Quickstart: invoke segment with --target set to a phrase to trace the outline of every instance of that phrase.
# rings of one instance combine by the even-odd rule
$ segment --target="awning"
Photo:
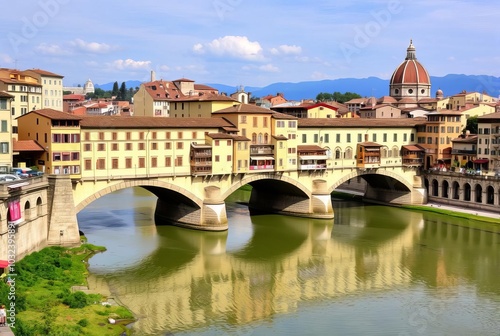
[[[301,155],[303,156],[299,156],[300,160],[324,160],[328,159],[328,156],[326,155]]]
[[[7,268],[9,266],[9,262],[6,260],[0,260],[0,268]]]
[[[27,182],[21,182],[19,183],[11,184],[7,186],[10,189],[16,188],[28,185],[30,184]]]
[[[274,157],[266,156],[259,156],[255,157],[250,157],[251,160],[275,160]]]
[[[477,159],[472,161],[474,162],[472,163],[481,164],[487,163],[490,161],[487,159]]]

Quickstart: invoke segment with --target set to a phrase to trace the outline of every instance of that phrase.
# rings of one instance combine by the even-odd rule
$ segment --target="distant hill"
[[[389,94],[389,81],[375,77],[362,78],[364,79],[346,78],[332,80],[310,81],[291,83],[278,82],[261,88],[255,87],[245,87],[245,91],[251,92],[253,97],[262,97],[270,94],[275,95],[279,92],[282,92],[287,100],[314,99],[318,93],[323,92],[332,93],[336,91],[343,93],[348,92],[358,93],[362,96],[367,97],[371,96],[380,97]],[[443,77],[439,77],[431,76],[431,94],[434,98],[436,90],[441,89],[446,97],[459,93],[464,90],[469,91],[485,92],[494,97],[500,97],[500,77],[496,77],[483,75],[472,75],[450,74]],[[236,87],[213,83],[209,85],[221,91],[230,94],[236,91]]]
[[[318,93],[323,92],[332,93],[336,91],[343,93],[348,92],[357,93],[364,97],[374,96],[379,97],[389,94],[389,81],[375,77],[370,77],[361,79],[353,78],[346,78],[331,80],[309,81],[299,82],[295,83],[283,82],[274,83],[264,87],[244,87],[246,92],[251,92],[253,97],[262,97],[270,94],[275,95],[279,92],[283,93],[287,100],[314,99]],[[469,91],[485,92],[494,97],[500,97],[500,77],[481,75],[450,74],[443,77],[439,77],[431,76],[431,94],[434,98],[436,90],[441,89],[446,97],[459,93],[464,90]],[[221,84],[211,83],[199,83],[211,86],[229,95],[237,91],[238,87]],[[114,82],[103,84],[96,84],[95,87],[100,88],[106,91],[112,90]],[[142,82],[137,80],[130,80],[125,82],[127,88],[134,87],[139,87]]]

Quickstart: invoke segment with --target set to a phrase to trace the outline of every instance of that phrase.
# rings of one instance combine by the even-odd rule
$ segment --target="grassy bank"
[[[88,273],[86,265],[87,259],[94,254],[106,249],[89,244],[84,244],[77,248],[49,247],[25,257],[15,265],[15,293],[16,319],[12,329],[16,336],[32,336],[36,335],[51,336],[77,336],[82,335],[91,336],[115,336],[124,333],[129,335],[130,331],[124,327],[135,318],[125,307],[105,305],[101,303],[107,299],[99,294],[86,294],[81,291],[71,291],[72,286],[87,286],[86,278]],[[0,284],[0,299],[3,304],[10,305],[7,295],[11,288],[3,280]],[[119,322],[115,324],[108,323],[108,318],[112,318]]]

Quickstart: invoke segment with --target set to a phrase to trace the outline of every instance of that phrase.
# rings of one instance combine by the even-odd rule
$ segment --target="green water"
[[[99,199],[79,214],[80,227],[92,243],[106,246],[109,250],[90,259],[90,271],[96,278],[95,286],[109,289],[113,295],[136,314],[138,320],[133,326],[136,335],[452,335],[500,335],[500,234],[482,230],[480,223],[473,223],[480,228],[468,229],[468,221],[440,215],[334,200],[335,220],[318,220],[272,215],[250,217],[246,207],[236,202],[248,200],[248,192],[238,191],[226,202],[230,230],[221,233],[193,231],[169,226],[156,226],[152,219],[157,198],[142,189],[126,189]]]

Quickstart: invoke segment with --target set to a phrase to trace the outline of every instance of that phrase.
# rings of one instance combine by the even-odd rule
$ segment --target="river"
[[[500,234],[476,221],[471,229],[471,221],[441,215],[338,200],[334,200],[335,220],[317,220],[276,215],[250,216],[247,207],[240,203],[248,200],[249,191],[237,191],[227,200],[228,232],[203,232],[168,226],[155,225],[153,217],[157,198],[142,188],[132,188],[119,191],[99,199],[78,214],[80,228],[91,243],[105,246],[108,250],[91,258],[89,264],[93,286],[110,294],[133,311],[139,320],[132,326],[136,335],[235,335],[239,336],[286,335],[500,335]]]

